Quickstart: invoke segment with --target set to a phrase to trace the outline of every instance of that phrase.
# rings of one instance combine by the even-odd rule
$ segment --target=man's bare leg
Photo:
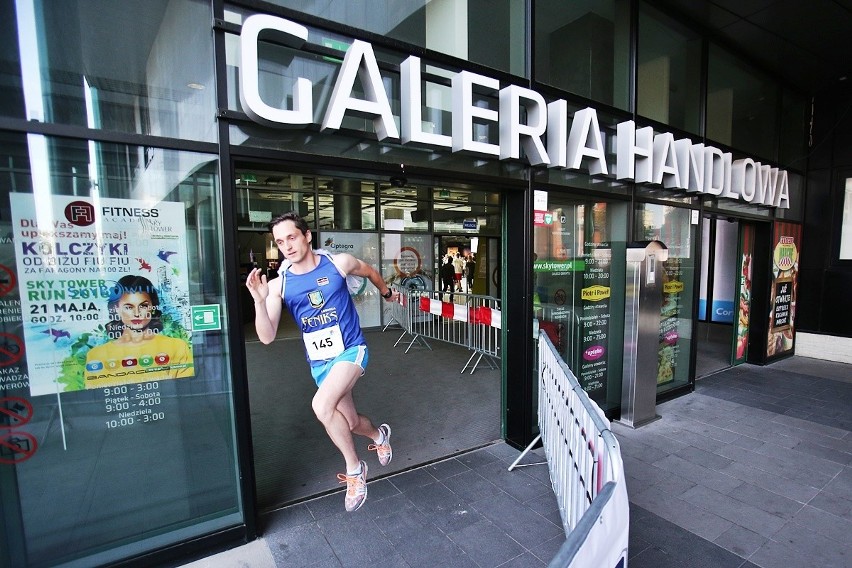
[[[334,366],[320,386],[312,401],[312,407],[316,416],[325,428],[331,440],[341,453],[346,463],[347,471],[356,471],[359,466],[359,459],[355,449],[352,432],[373,438],[379,436],[378,431],[366,417],[357,414],[352,399],[351,391],[363,371],[359,366],[349,362],[340,362]]]

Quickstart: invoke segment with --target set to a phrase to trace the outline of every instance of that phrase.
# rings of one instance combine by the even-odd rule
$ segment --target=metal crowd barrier
[[[394,287],[400,294],[399,300],[391,306],[391,318],[384,329],[395,322],[404,330],[394,345],[398,345],[405,338],[409,339],[405,354],[417,343],[431,350],[428,340],[436,340],[468,348],[472,353],[460,373],[468,371],[472,374],[481,362],[493,369],[499,368],[497,362],[500,357],[500,340],[501,316],[499,300],[494,297],[460,293],[453,293],[453,302],[443,301],[449,295],[438,291],[416,290]]]
[[[588,397],[576,378],[554,348],[549,338],[543,332],[538,339],[539,402],[538,407],[540,433],[508,469],[534,464],[518,464],[540,439],[545,453],[567,540],[548,566],[552,568],[611,567],[626,568],[629,524],[629,506],[619,445],[602,410]]]

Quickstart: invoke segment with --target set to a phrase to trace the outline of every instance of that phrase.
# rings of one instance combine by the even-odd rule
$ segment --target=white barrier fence
[[[427,339],[437,340],[468,348],[473,352],[460,373],[474,372],[482,361],[491,368],[498,368],[497,361],[500,357],[500,338],[501,320],[500,301],[494,297],[459,293],[454,293],[454,302],[443,302],[444,293],[436,291],[413,290],[396,288],[400,295],[399,300],[391,306],[391,319],[384,329],[393,323],[399,324],[403,331],[394,346],[407,339],[406,354],[416,343],[430,349]]]
[[[521,467],[520,460],[541,439],[545,453],[567,540],[550,563],[551,568],[617,567],[626,568],[629,524],[629,506],[619,445],[602,410],[587,395],[571,371],[556,351],[546,334],[541,333],[538,339],[539,402],[538,407],[540,434],[509,468]]]

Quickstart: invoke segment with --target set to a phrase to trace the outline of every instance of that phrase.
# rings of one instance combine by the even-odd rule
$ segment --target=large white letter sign
[[[777,177],[777,189],[776,198],[772,205],[778,208],[786,209],[789,208],[789,195],[788,172],[785,170],[780,170]]]
[[[567,168],[567,101],[560,99],[547,105],[548,118],[547,139],[547,146],[550,158],[550,162],[548,167],[554,167]]]
[[[339,129],[347,109],[373,117],[373,123],[379,141],[389,137],[398,139],[399,135],[372,47],[369,43],[355,39],[345,56],[335,84],[321,129]],[[360,78],[366,99],[357,98],[352,96],[356,78]]]
[[[588,169],[590,174],[608,174],[605,153],[595,110],[591,108],[585,108],[575,113],[570,132],[567,145],[567,156],[568,168],[577,169],[581,168],[583,157],[593,160]]]
[[[541,139],[547,128],[547,116],[544,98],[537,92],[517,86],[512,85],[501,90],[499,95],[500,133],[500,159],[518,159],[520,155],[520,137],[524,136],[523,146],[530,165],[537,165],[548,163],[549,159]],[[527,99],[527,124],[522,124],[520,120],[520,98]]]
[[[705,164],[704,173],[704,193],[715,195],[721,195],[725,187],[725,179],[724,154],[718,148],[711,146],[706,146],[704,153]]]
[[[653,183],[662,185],[666,188],[682,188],[680,173],[677,160],[678,156],[675,150],[675,140],[671,133],[664,132],[654,136],[654,150],[652,174],[653,176]]]
[[[401,101],[400,118],[403,144],[414,142],[451,148],[452,142],[451,136],[426,132],[422,131],[422,94],[420,57],[410,56],[400,64],[400,95]]]
[[[732,165],[731,193],[735,196],[740,196],[744,201],[752,202],[756,193],[757,179],[760,163],[756,163],[749,158],[734,161]]]
[[[636,183],[651,182],[652,172],[653,130],[650,126],[636,130],[634,121],[626,121],[617,124],[617,179],[633,179]]]
[[[473,119],[478,118],[488,121],[497,122],[499,118],[498,112],[490,109],[476,106],[473,101],[473,85],[475,84],[486,87],[495,91],[499,91],[499,80],[466,71],[462,71],[452,77],[452,97],[453,101],[452,126],[452,152],[465,150],[483,154],[499,156],[500,150],[499,146],[474,139],[474,126]]]
[[[689,191],[698,192],[702,192],[704,188],[704,170],[705,166],[704,155],[704,143],[692,144],[689,139],[679,139],[675,141],[675,151],[677,155],[677,160],[681,187]]]
[[[291,48],[299,49],[308,39],[308,31],[305,27],[285,19],[263,14],[257,14],[247,17],[242,26],[240,40],[241,55],[240,82],[240,98],[243,109],[250,118],[265,125],[278,126],[310,124],[312,120],[313,109],[312,98],[312,84],[310,80],[300,77],[295,82],[293,94],[293,109],[289,110],[272,107],[262,100],[259,91],[258,44],[260,32],[267,30],[274,30],[283,34],[280,41]]]

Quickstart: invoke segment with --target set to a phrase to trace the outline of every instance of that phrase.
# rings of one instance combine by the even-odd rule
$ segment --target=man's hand
[[[254,268],[248,275],[246,281],[246,285],[252,296],[255,304],[261,303],[265,303],[269,293],[269,288],[266,276],[260,268]]]
[[[392,289],[394,288],[389,288],[390,293],[392,294],[388,297],[386,298],[382,297],[388,302],[398,302],[399,300],[400,295],[399,291]]]

